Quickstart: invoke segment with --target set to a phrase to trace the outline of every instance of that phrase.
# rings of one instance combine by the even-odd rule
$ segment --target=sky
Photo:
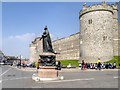
[[[81,10],[84,3],[84,2],[43,2],[3,2],[2,5],[2,50],[5,54],[6,55],[14,56],[18,56],[22,55],[23,58],[29,58],[29,45],[34,38],[42,35],[44,27],[47,25],[49,31],[51,36],[52,40],[56,40],[57,38],[61,38],[66,37],[72,34],[76,33],[80,31],[79,14],[80,10]],[[87,3],[87,5],[97,4],[100,2],[94,2],[96,3],[90,2]]]

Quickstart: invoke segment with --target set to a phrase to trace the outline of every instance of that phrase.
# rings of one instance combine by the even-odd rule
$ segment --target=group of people
[[[82,61],[83,62],[79,64],[79,68],[82,70],[91,69],[97,69],[95,70],[100,69],[98,70],[105,69],[115,69],[116,67],[116,62],[112,63],[101,63],[100,60],[99,58],[97,63],[85,63],[83,59]]]

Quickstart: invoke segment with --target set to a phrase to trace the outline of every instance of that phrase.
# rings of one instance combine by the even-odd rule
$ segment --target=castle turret
[[[80,43],[80,50],[81,48],[80,56],[81,56],[80,58],[85,60],[87,62],[97,62],[97,59],[100,58],[101,60],[101,62],[108,61],[106,60],[111,60],[113,57],[113,31],[112,33],[113,29],[113,17],[114,11],[113,13],[113,8],[112,6],[107,4],[104,1],[103,3],[98,5],[86,6],[87,8],[81,10],[80,13],[79,20],[80,18],[80,31],[81,35],[80,33],[81,38]]]
[[[114,4],[112,4],[113,10],[113,14],[114,12],[113,17],[113,46],[114,44],[113,48],[114,56],[118,56],[118,3]]]

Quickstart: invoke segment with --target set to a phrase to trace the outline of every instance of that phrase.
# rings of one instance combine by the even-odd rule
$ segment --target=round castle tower
[[[112,4],[114,16],[113,14],[113,41],[114,47],[113,48],[114,56],[118,56],[118,3],[114,4],[116,5]]]
[[[98,58],[100,58],[101,62],[107,61],[112,59],[113,57],[113,17],[114,11],[113,13],[113,8],[112,6],[107,4],[104,1],[102,4],[89,6],[83,5],[83,9],[80,12],[80,17],[79,15],[80,23],[80,38],[81,36],[80,43],[80,49],[81,53],[80,54],[81,60],[85,60],[85,62],[97,62]]]

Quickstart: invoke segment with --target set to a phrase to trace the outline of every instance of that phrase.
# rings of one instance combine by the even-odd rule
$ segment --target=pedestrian
[[[95,64],[95,68],[97,71],[97,67],[98,67],[96,62]]]
[[[113,67],[113,69],[116,68],[116,62],[114,62]]]
[[[109,67],[111,70],[113,66],[112,67],[112,63],[111,64],[110,62]]]
[[[79,69],[81,69],[81,65],[82,66],[80,62],[79,64]]]
[[[94,70],[96,66],[96,65],[94,62],[93,67]]]
[[[100,58],[99,57],[97,63],[101,62],[100,61]]]
[[[101,63],[101,69],[103,69],[104,65],[105,64]]]
[[[107,61],[105,68],[108,69],[109,67],[109,63]]]
[[[89,62],[87,68],[90,69],[90,64]]]
[[[98,69],[101,70],[101,63],[99,61],[98,65]]]
[[[84,60],[82,60],[82,68],[80,69],[85,70],[86,65],[85,64]]]
[[[94,68],[91,66],[93,66],[91,62],[90,67],[90,69]]]
[[[101,65],[100,58],[98,58],[98,63],[97,67],[100,71],[101,69]]]
[[[38,73],[39,65],[39,61],[36,62],[37,73]]]
[[[61,62],[59,61],[56,62],[57,70],[61,70]]]
[[[86,62],[85,65],[85,69],[87,69],[88,64]]]

